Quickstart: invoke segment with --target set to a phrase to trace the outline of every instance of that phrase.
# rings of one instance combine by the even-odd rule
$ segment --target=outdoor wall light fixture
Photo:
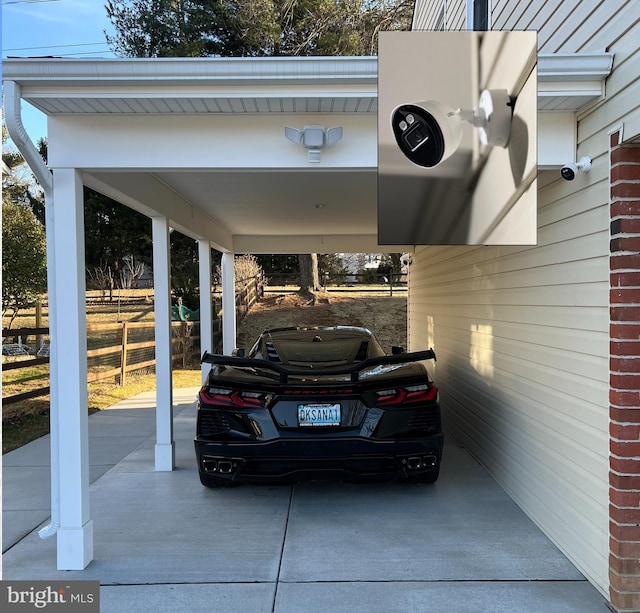
[[[343,127],[326,128],[320,125],[306,125],[303,129],[299,129],[291,127],[285,127],[285,137],[289,140],[297,144],[301,144],[307,149],[308,161],[312,163],[320,163],[320,158],[321,150],[327,146],[332,145],[342,139],[343,133]]]

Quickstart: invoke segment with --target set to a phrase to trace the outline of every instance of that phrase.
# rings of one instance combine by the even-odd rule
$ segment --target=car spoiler
[[[280,377],[280,384],[287,383],[289,376],[309,375],[311,373],[336,375],[341,374],[350,374],[352,382],[357,382],[361,371],[377,366],[400,364],[432,359],[436,362],[436,355],[433,349],[422,351],[369,358],[347,367],[336,369],[332,369],[327,373],[311,369],[293,369],[287,368],[281,364],[262,359],[249,358],[209,353],[205,351],[201,359],[201,363],[217,364],[232,367],[245,367],[269,369],[278,373]]]

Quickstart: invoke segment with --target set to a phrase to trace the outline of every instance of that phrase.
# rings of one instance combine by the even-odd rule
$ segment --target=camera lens
[[[398,107],[392,115],[392,129],[397,143],[402,151],[410,161],[417,165],[425,167],[432,167],[436,165],[442,160],[445,150],[445,141],[443,133],[435,117],[424,108],[413,104],[406,104]]]
[[[575,177],[575,173],[572,168],[566,166],[561,169],[561,174],[562,178],[568,181],[572,181]]]
[[[409,130],[402,136],[412,152],[422,145],[428,140],[429,136],[424,126],[419,123],[414,123],[410,130]]]

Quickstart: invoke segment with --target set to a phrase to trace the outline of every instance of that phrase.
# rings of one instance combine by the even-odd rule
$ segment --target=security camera
[[[584,172],[588,172],[591,167],[591,158],[586,156],[581,158],[578,162],[566,164],[562,167],[561,171],[561,175],[564,180],[569,181],[574,180],[579,170],[581,170]]]
[[[439,101],[430,100],[403,104],[395,108],[391,115],[391,125],[394,136],[401,151],[414,164],[428,168],[436,166],[453,154],[460,144],[462,136],[462,121],[465,120],[479,128],[481,141],[486,145],[506,146],[509,138],[513,104],[506,90],[484,90],[481,95],[478,107],[472,110],[455,109]]]

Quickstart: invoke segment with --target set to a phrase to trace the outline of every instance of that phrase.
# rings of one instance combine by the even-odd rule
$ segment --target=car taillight
[[[388,406],[406,404],[431,401],[435,399],[437,395],[437,389],[435,385],[423,384],[421,385],[409,386],[397,388],[382,390],[376,392],[377,396],[376,402],[377,406]]]
[[[263,407],[263,394],[238,390],[234,390],[222,388],[210,387],[204,386],[199,392],[201,403],[217,405],[243,407]]]

